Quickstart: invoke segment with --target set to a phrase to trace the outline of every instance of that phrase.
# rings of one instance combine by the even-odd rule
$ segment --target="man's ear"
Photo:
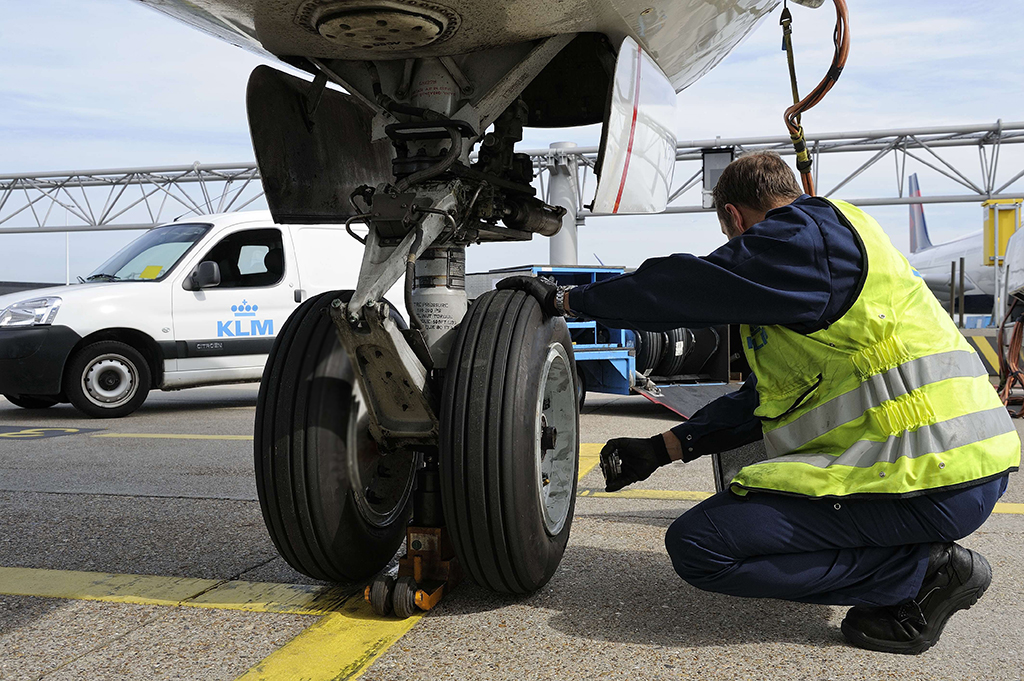
[[[743,215],[734,204],[726,204],[724,207],[727,217],[727,237],[731,239],[743,233],[746,229],[743,220]]]

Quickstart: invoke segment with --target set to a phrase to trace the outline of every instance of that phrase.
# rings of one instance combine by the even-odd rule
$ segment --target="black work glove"
[[[606,481],[606,492],[615,492],[635,482],[647,479],[657,468],[669,464],[671,460],[662,435],[658,434],[653,437],[645,439],[629,438],[621,438],[609,440],[600,453],[600,465]]]
[[[534,297],[540,304],[544,314],[550,316],[564,316],[565,312],[555,305],[555,295],[558,287],[547,279],[539,277],[525,276],[513,276],[501,280],[496,283],[496,290],[517,290],[522,291]]]

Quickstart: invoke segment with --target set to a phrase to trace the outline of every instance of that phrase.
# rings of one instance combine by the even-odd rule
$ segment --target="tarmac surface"
[[[251,439],[257,386],[232,386],[153,394],[137,413],[121,420],[90,420],[66,404],[43,410],[21,410],[0,398],[0,679],[361,679],[377,681],[408,679],[1023,679],[1024,659],[1024,486],[1015,475],[997,513],[963,544],[984,553],[994,567],[994,583],[979,604],[952,617],[938,645],[919,657],[892,656],[848,647],[838,628],[846,608],[720,596],[695,590],[675,576],[663,545],[664,531],[675,518],[714,489],[710,460],[671,465],[623,494],[604,496],[598,469],[582,476],[570,542],[560,569],[546,587],[530,597],[497,596],[466,581],[426,616],[405,621],[373,617],[353,589],[332,588],[293,571],[278,555],[264,528],[253,481]],[[615,436],[650,436],[677,423],[674,415],[640,397],[589,396],[581,422],[583,442],[598,445]],[[583,447],[581,467],[592,466],[597,447]]]

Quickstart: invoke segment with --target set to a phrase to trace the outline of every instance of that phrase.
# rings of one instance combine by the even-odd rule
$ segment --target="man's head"
[[[790,167],[775,152],[766,151],[742,155],[726,167],[713,191],[713,196],[723,233],[731,239],[739,235],[764,218],[768,211],[789,204],[803,193]]]

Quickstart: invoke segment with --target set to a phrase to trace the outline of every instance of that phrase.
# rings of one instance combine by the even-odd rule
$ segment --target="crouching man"
[[[1020,462],[1021,442],[979,359],[924,284],[870,216],[850,204],[803,195],[790,168],[773,152],[737,158],[724,172],[714,192],[719,220],[729,241],[706,257],[678,254],[648,260],[635,272],[568,291],[526,276],[503,280],[497,287],[524,290],[538,298],[548,314],[584,316],[612,326],[655,331],[729,323],[741,324],[742,347],[753,371],[741,389],[706,406],[685,423],[650,439],[612,439],[601,452],[609,492],[649,477],[659,466],[737,447],[763,438],[769,459],[742,468],[726,490],[695,506],[675,521],[666,534],[667,549],[678,574],[695,587],[724,594],[850,606],[841,629],[851,644],[884,652],[918,654],[935,644],[950,615],[977,602],[991,582],[991,568],[983,556],[954,543],[982,526]]]

